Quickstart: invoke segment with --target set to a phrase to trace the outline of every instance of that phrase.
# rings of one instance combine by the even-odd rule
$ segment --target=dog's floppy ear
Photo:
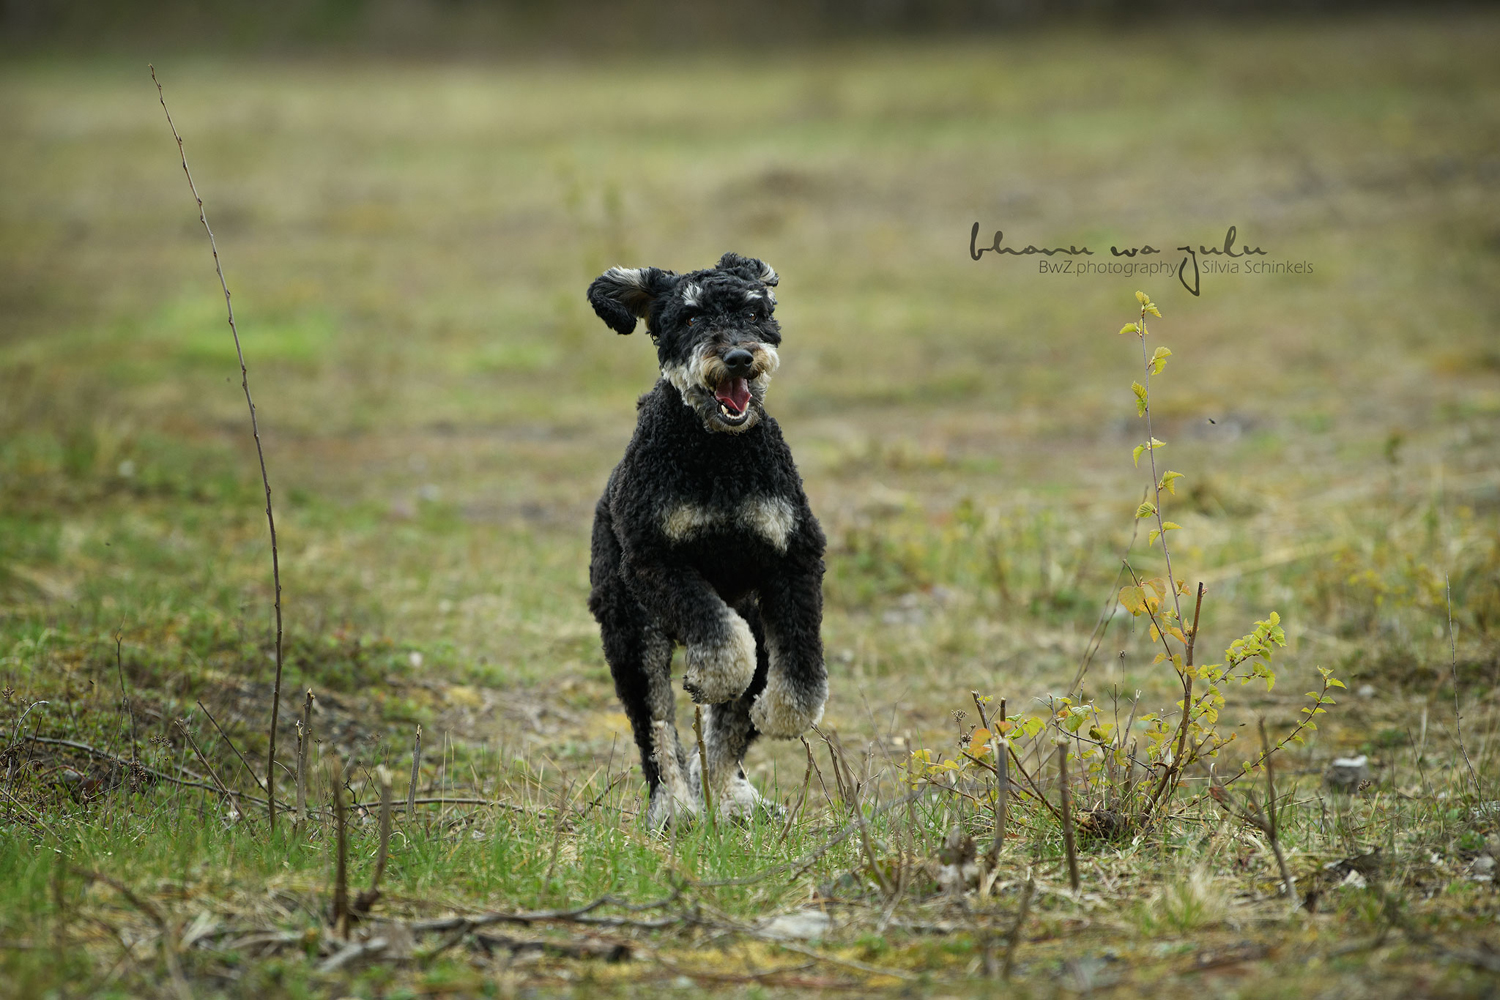
[[[672,288],[678,276],[673,272],[653,267],[641,268],[625,268],[617,266],[611,268],[591,283],[586,295],[598,316],[620,335],[630,334],[635,328],[637,319],[645,319],[655,299]]]
[[[772,267],[762,260],[744,257],[732,252],[723,255],[716,266],[717,270],[734,274],[747,280],[759,281],[768,286],[776,286],[779,280],[778,276]]]

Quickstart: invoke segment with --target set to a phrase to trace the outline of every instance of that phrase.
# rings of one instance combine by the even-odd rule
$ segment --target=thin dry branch
[[[1074,829],[1071,806],[1071,791],[1067,767],[1068,743],[1064,740],[1057,740],[1060,789],[1061,815],[1071,890],[1076,894],[1080,889],[1080,882]]]
[[[413,814],[416,803],[416,792],[419,779],[419,773],[421,758],[421,728],[420,723],[416,728],[412,756],[412,762],[407,801],[407,812],[408,816]]]
[[[223,741],[235,754],[256,784],[261,790],[265,792],[265,785],[259,778],[244,756],[200,699],[197,703],[198,707],[202,710],[220,736]]]
[[[392,775],[386,767],[378,765],[376,773],[380,786],[380,840],[374,869],[369,889],[359,894],[353,905],[354,912],[360,914],[368,914],[380,897],[379,884],[385,870],[392,827]]]
[[[336,865],[333,907],[333,921],[336,934],[347,941],[350,921],[347,872],[347,812],[344,799],[344,769],[340,758],[336,752],[331,757],[329,766],[334,806],[336,845]]]
[[[197,190],[187,163],[183,141],[175,126],[164,99],[164,92],[151,65],[151,77],[158,90],[160,102],[179,150],[181,164],[199,211],[200,221],[208,236],[216,270],[224,296],[228,321],[242,374],[242,388],[247,404],[264,490],[272,560],[276,632],[275,639],[275,674],[269,730],[269,745],[266,784],[268,813],[270,826],[274,832],[276,817],[275,778],[277,734],[283,666],[283,628],[279,556],[271,490],[255,407],[248,382],[248,374],[234,316],[230,291],[227,286],[213,233],[207,219],[203,201]]]

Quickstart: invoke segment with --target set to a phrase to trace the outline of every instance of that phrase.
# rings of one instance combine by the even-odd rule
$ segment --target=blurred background
[[[1169,506],[1179,575],[1212,584],[1204,618],[1218,649],[1274,607],[1288,625],[1292,679],[1256,706],[1285,723],[1320,664],[1370,691],[1341,717],[1360,723],[1316,752],[1369,743],[1377,717],[1446,676],[1449,589],[1463,676],[1492,686],[1500,621],[1500,329],[1500,19],[1490,9],[1422,5],[827,1],[811,5],[367,3],[8,3],[0,20],[0,680],[27,696],[84,697],[111,678],[118,632],[127,676],[164,718],[201,696],[232,720],[261,720],[270,677],[270,578],[253,445],[213,264],[146,63],[154,62],[215,230],[238,316],[276,500],[288,626],[289,692],[311,684],[348,739],[373,741],[422,721],[462,740],[544,740],[561,759],[594,760],[624,731],[586,606],[588,518],[656,372],[649,340],[610,333],[583,299],[588,281],[613,263],[695,269],[731,250],[768,259],[782,275],[783,366],[770,396],[831,541],[825,630],[834,682],[831,723],[861,733],[945,731],[974,688],[1029,701],[1064,689],[1095,646],[1085,690],[1169,692],[1128,619],[1090,643],[1109,607],[1148,473],[1131,464],[1140,344],[1116,335],[1145,289],[1162,309],[1151,336],[1174,354],[1153,385],[1154,431],[1181,483]],[[1138,247],[1221,246],[1231,225],[1276,273],[1203,273],[1196,298],[1171,275],[1040,273],[1038,256],[970,258],[974,223],[1009,246]],[[1144,575],[1162,568],[1141,532],[1130,558]]]

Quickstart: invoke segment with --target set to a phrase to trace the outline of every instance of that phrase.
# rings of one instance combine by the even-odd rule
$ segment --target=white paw
[[[674,726],[665,721],[657,720],[652,723],[653,754],[658,770],[658,783],[652,792],[647,812],[647,822],[652,829],[657,829],[696,817],[699,811],[697,796],[687,782],[680,765],[679,746]]]
[[[756,650],[753,635],[746,621],[731,609],[725,608],[725,624],[730,634],[724,642],[712,644],[691,644],[687,646],[684,688],[697,704],[717,704],[733,700],[743,694],[753,678],[756,664]]]
[[[727,780],[720,778],[711,790],[715,811],[719,817],[733,821],[747,822],[759,816],[775,818],[783,814],[784,810],[779,805],[764,798],[745,776],[741,767],[735,765],[733,773]],[[701,793],[702,783],[700,758],[694,755],[691,760],[688,776],[690,786]]]
[[[671,790],[664,784],[660,784],[651,795],[647,811],[647,823],[651,830],[658,830],[693,821],[700,812],[698,802],[690,796],[680,794]]]
[[[779,738],[796,738],[821,720],[828,690],[826,679],[821,679],[802,690],[789,684],[784,675],[773,671],[769,677],[765,688],[756,698],[750,713],[752,722],[763,735]]]

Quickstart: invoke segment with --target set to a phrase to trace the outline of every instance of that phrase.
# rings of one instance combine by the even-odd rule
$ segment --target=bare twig
[[[318,965],[319,973],[327,973],[335,971],[360,958],[381,953],[386,949],[388,943],[385,937],[377,937],[364,941],[348,943],[337,952]]]
[[[709,763],[704,740],[702,705],[694,705],[695,714],[693,725],[700,765],[700,789],[710,828],[716,828],[716,817],[714,809],[709,768]]]
[[[229,803],[231,809],[237,814],[238,808],[235,799],[235,795],[219,777],[197,743],[185,721],[178,719],[177,724],[192,750],[204,767],[217,789]]]
[[[1127,568],[1127,561],[1137,538],[1140,524],[1140,518],[1133,519],[1131,537],[1120,557],[1121,564],[1107,600],[1107,606],[1101,611],[1100,618],[1090,636],[1090,641],[1073,680],[1065,695],[1071,698],[1080,687],[1094,658],[1101,647],[1106,633],[1120,606],[1118,596],[1120,585]],[[1145,502],[1147,491],[1143,490],[1141,502]]]
[[[380,897],[379,885],[386,865],[392,826],[392,775],[386,767],[378,765],[376,772],[380,787],[380,840],[373,872],[369,889],[359,894],[353,905],[354,912],[361,914],[368,914]]]
[[[339,755],[335,752],[330,758],[329,768],[332,785],[336,839],[336,866],[333,908],[333,919],[335,934],[347,941],[350,919],[347,878],[347,821],[344,794],[344,768]]]
[[[545,922],[560,922],[586,924],[600,926],[628,926],[655,929],[680,923],[684,918],[676,916],[663,920],[640,921],[630,918],[592,915],[600,908],[609,906],[635,912],[666,908],[682,897],[679,889],[663,899],[642,904],[632,904],[611,896],[603,896],[578,907],[566,909],[508,912],[496,911],[469,916],[456,916],[411,922],[408,927],[415,933],[439,932],[460,929],[467,931],[498,923],[513,923],[526,925]]]
[[[1010,791],[1009,774],[1009,760],[1010,752],[1009,741],[997,734],[992,739],[993,752],[996,759],[997,793],[994,811],[994,834],[992,844],[987,855],[990,869],[994,869],[1003,848],[1006,832]]]
[[[223,789],[218,785],[197,781],[182,779],[140,763],[131,761],[109,752],[100,750],[86,744],[68,740],[29,735],[24,738],[30,742],[46,745],[62,746],[80,751],[100,759],[110,761],[123,768],[135,770],[178,786],[219,792]],[[265,806],[265,799],[243,794],[242,798]]]
[[[313,690],[307,688],[302,718],[298,728],[298,749],[296,779],[296,820],[299,824],[305,821],[307,814],[306,802],[308,765],[311,754],[311,730],[310,725],[313,702]]]
[[[777,843],[784,843],[795,818],[800,812],[805,802],[810,789],[810,783],[813,766],[813,760],[811,748],[805,737],[800,737],[807,755],[807,766],[805,770],[803,787],[796,805],[789,812]]]
[[[1066,741],[1059,739],[1056,744],[1058,751],[1061,808],[1063,832],[1069,872],[1070,885],[1074,894],[1080,890],[1080,883],[1074,830],[1071,812],[1071,793],[1067,767],[1068,745]]]
[[[1267,835],[1281,875],[1287,897],[1296,907],[1298,898],[1296,892],[1295,883],[1288,867],[1280,844],[1278,814],[1274,776],[1274,765],[1269,749],[1269,743],[1263,717],[1257,723],[1263,751],[1267,790],[1267,806],[1263,828]]]
[[[1030,788],[1036,799],[1041,802],[1048,811],[1062,824],[1063,818],[1057,808],[1053,806],[1027,772],[1012,748],[1010,752],[1010,757],[1018,772]]]
[[[408,818],[414,814],[415,799],[419,778],[419,773],[421,758],[421,728],[420,723],[416,729],[412,754],[412,762],[407,801],[407,812]]]
[[[162,88],[151,65],[150,72],[159,94],[159,99],[178,147],[182,167],[199,210],[200,220],[208,236],[215,265],[225,300],[227,316],[242,374],[242,387],[246,400],[264,488],[272,560],[276,630],[275,643],[275,676],[273,689],[266,785],[269,822],[274,832],[276,816],[275,781],[277,730],[283,669],[283,630],[279,558],[270,484],[254,404],[248,382],[248,373],[234,317],[230,294],[201,196],[197,192],[185,155],[183,141],[175,126],[165,103]]]
[[[197,700],[197,705],[204,713],[224,741],[234,753],[260,789],[265,792],[265,787],[249,763],[201,700]]]

